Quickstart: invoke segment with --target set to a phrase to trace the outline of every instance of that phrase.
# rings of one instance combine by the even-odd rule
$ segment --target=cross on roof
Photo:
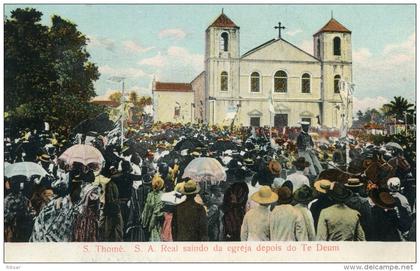
[[[281,39],[281,33],[282,29],[284,29],[287,27],[283,26],[282,25],[280,21],[278,24],[278,26],[273,27],[276,29],[278,29],[279,33],[279,34],[278,38]]]

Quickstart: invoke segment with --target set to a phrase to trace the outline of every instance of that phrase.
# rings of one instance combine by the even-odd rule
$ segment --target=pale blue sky
[[[330,19],[332,9],[335,19],[352,31],[354,84],[356,84],[355,102],[364,107],[389,99],[396,95],[400,95],[414,101],[415,95],[415,5],[410,5],[30,5],[44,14],[43,23],[50,25],[50,16],[57,14],[78,24],[78,29],[92,39],[88,49],[94,62],[99,66],[102,76],[95,85],[97,94],[101,95],[119,86],[105,80],[112,75],[127,75],[127,88],[137,90],[144,93],[150,88],[150,82],[155,74],[159,80],[182,81],[190,82],[202,69],[202,58],[204,54],[204,34],[206,27],[221,13],[221,8],[240,28],[241,54],[276,36],[273,26],[280,20],[287,28],[283,38],[312,53],[312,35]],[[5,5],[5,16],[10,16],[10,11],[18,7],[24,7],[28,5]]]

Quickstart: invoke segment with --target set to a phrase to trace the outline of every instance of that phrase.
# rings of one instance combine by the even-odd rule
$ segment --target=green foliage
[[[77,25],[56,15],[52,17],[52,26],[48,27],[40,24],[42,13],[32,8],[21,9],[19,8],[11,12],[11,17],[5,19],[4,25],[5,67],[5,110],[9,115],[11,123],[24,127],[29,127],[31,123],[47,121],[53,130],[66,131],[84,119],[94,116],[104,108],[90,104],[90,99],[95,95],[93,82],[99,78],[99,74],[97,66],[89,61],[90,56],[86,49],[87,37],[77,30]]]
[[[404,120],[405,122],[405,114],[407,114],[407,122],[411,123],[413,120],[415,112],[415,108],[414,104],[409,103],[408,100],[400,96],[394,96],[394,100],[389,103],[384,105],[382,110],[386,116],[396,118],[399,120]]]

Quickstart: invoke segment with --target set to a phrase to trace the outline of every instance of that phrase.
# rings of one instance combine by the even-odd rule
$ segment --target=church
[[[342,94],[342,82],[352,82],[352,60],[351,31],[332,18],[313,35],[314,56],[308,53],[282,38],[281,31],[285,28],[280,25],[276,27],[279,31],[278,37],[262,44],[240,55],[240,27],[223,12],[205,30],[205,70],[190,83],[186,83],[188,89],[192,94],[188,101],[183,99],[190,112],[186,120],[207,123],[211,125],[267,126],[271,125],[278,128],[298,126],[301,121],[306,121],[312,124],[330,128],[340,128],[345,110],[352,113],[352,100],[344,104]],[[156,94],[160,93],[158,86],[164,82],[153,82],[153,96],[157,98],[155,104],[165,104],[165,112],[171,116],[161,116],[155,114],[155,120],[172,118],[170,99],[166,101],[158,101]],[[176,82],[173,90],[168,90],[174,98],[180,92]],[[347,120],[351,127],[352,114],[350,113]],[[179,105],[174,105],[174,110],[179,113]]]

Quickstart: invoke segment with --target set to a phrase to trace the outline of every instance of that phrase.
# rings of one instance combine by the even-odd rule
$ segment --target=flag
[[[225,120],[232,120],[234,119],[236,114],[237,108],[233,106],[229,106],[227,109],[225,116]]]
[[[271,113],[275,113],[275,111],[273,99],[272,94],[269,99],[269,110]]]

